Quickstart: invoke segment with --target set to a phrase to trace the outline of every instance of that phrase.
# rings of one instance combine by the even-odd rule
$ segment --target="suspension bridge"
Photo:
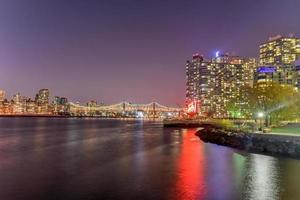
[[[142,117],[155,118],[173,116],[178,116],[182,109],[178,107],[170,107],[162,105],[156,102],[145,104],[139,104],[131,103],[124,101],[119,103],[110,105],[102,105],[90,106],[86,106],[71,102],[69,103],[71,115],[78,116],[92,116],[115,117]]]

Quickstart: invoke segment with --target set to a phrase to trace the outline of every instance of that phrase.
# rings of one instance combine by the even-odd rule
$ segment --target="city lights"
[[[286,37],[279,35],[269,38],[269,41],[265,42],[259,46],[259,65],[258,69],[255,73],[254,78],[255,78],[254,82],[261,84],[263,87],[265,83],[270,81],[282,84],[294,85],[298,85],[298,81],[294,69],[295,61],[300,58],[300,48],[299,46],[300,42],[300,38],[292,37]]]
[[[225,55],[221,55],[217,52],[219,57],[207,60],[200,56],[193,56],[192,60],[186,62],[186,67],[187,84],[186,91],[186,99],[197,99],[201,104],[199,114],[206,117],[210,112],[214,118],[225,118],[230,116],[230,113],[226,110],[226,105],[229,100],[235,98],[240,92],[242,87],[251,85],[253,81],[253,73],[256,66],[255,58],[242,58],[237,56]],[[237,102],[237,104],[244,103],[242,102]]]
[[[0,186],[0,200],[142,200],[287,200],[300,198],[300,0],[211,0],[55,0],[0,0]]]
[[[220,50],[215,52],[215,57],[210,59],[205,58],[199,54],[194,54],[191,60],[186,61],[186,75],[187,79],[186,86],[186,99],[196,99],[201,102],[201,106],[199,110],[199,116],[207,117],[220,118],[236,117],[243,118],[245,113],[244,109],[248,102],[244,96],[243,88],[247,87],[252,88],[254,84],[264,88],[267,84],[272,82],[284,85],[290,85],[296,88],[300,88],[300,64],[295,63],[300,57],[300,49],[298,48],[300,44],[300,39],[295,37],[290,37],[276,36],[259,46],[260,55],[258,64],[254,58],[242,57],[226,54],[220,54]],[[235,102],[233,107],[240,107],[239,111],[228,109],[229,102]],[[237,97],[240,101],[236,101]]]
[[[98,103],[94,100],[87,102],[85,106],[78,103],[69,102],[67,98],[65,97],[54,96],[53,102],[50,102],[50,93],[48,89],[41,89],[36,95],[34,99],[24,96],[19,93],[15,94],[11,100],[5,99],[5,91],[0,90],[0,98],[2,93],[3,94],[0,100],[0,116],[11,116],[15,115],[20,116],[59,116],[70,117],[99,117],[126,118],[155,118],[178,117],[182,109],[177,107],[170,107],[162,105],[156,102],[151,103],[147,104],[135,104],[126,102],[122,102],[117,104],[106,105],[102,103]]]

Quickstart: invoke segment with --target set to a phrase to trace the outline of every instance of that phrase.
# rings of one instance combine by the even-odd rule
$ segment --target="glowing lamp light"
[[[221,52],[217,51],[215,54],[216,57],[219,57],[219,53]]]
[[[264,113],[262,112],[260,112],[256,115],[260,118],[264,117]]]

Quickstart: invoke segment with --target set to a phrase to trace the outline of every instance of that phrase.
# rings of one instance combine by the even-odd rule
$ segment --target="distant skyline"
[[[0,88],[6,91],[9,98],[17,92],[32,97],[42,88],[49,88],[51,96],[64,96],[73,101],[84,103],[90,100],[107,103],[115,103],[124,100],[140,103],[156,101],[164,104],[173,105],[182,104],[185,97],[185,61],[191,58],[192,54],[199,53],[207,57],[213,57],[216,51],[227,52],[242,56],[258,57],[259,44],[278,34],[285,35],[292,33],[300,38],[300,1],[294,0],[245,0],[211,1],[191,0],[186,1],[168,0],[163,1],[159,0],[146,1],[136,0],[32,0],[0,0]]]

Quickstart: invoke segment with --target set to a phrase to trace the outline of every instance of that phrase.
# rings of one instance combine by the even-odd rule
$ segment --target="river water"
[[[300,199],[300,160],[248,153],[212,144],[204,143],[195,136],[196,129],[163,128],[160,122],[88,119],[19,118],[0,118],[0,200],[28,199],[32,200],[39,199],[147,199],[155,200],[160,199],[209,199],[213,200],[256,199]]]

